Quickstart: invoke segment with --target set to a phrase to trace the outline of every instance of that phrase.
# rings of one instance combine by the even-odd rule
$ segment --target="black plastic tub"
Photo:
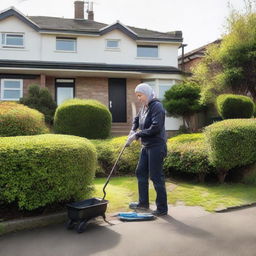
[[[88,221],[99,216],[102,216],[105,221],[106,218],[105,213],[107,208],[108,200],[101,199],[97,198],[93,198],[81,201],[68,204],[67,205],[68,215],[69,221],[65,224],[68,229],[76,228],[77,232],[81,233],[82,232],[84,231],[87,225]]]

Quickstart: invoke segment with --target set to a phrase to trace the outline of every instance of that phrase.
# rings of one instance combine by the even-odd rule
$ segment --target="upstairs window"
[[[71,38],[57,37],[56,40],[56,50],[59,51],[75,52],[77,47],[76,46],[76,38]]]
[[[24,46],[24,36],[23,34],[13,33],[2,33],[2,47],[21,48],[25,47]]]
[[[120,47],[120,40],[116,40],[108,39],[106,41],[106,49],[119,49]]]
[[[1,82],[1,100],[4,100],[17,101],[22,97],[23,93],[23,80],[17,79],[2,79]]]
[[[158,46],[152,45],[137,45],[137,57],[155,58],[158,58]]]

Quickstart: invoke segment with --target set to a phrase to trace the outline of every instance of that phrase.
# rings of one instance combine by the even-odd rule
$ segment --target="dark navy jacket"
[[[140,130],[135,133],[137,137],[141,138],[142,145],[146,147],[154,146],[164,144],[166,143],[165,122],[165,111],[162,104],[159,100],[155,98],[155,99],[151,100],[148,105],[148,108],[142,108],[134,119],[133,123],[132,130],[136,131],[138,129]]]

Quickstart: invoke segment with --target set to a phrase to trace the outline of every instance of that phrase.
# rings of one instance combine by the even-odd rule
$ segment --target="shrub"
[[[199,102],[200,96],[200,88],[192,83],[193,82],[188,82],[186,81],[175,85],[165,92],[163,103],[165,108],[170,116],[177,117],[178,117],[182,116],[184,124],[185,127],[186,125],[189,129],[193,128],[191,126],[191,116],[202,109],[202,107]]]
[[[250,118],[253,116],[254,110],[254,104],[252,100],[249,97],[241,95],[225,94],[221,94],[223,95],[218,96],[216,101],[217,105],[217,109],[219,114],[223,119],[236,118]]]
[[[28,96],[20,99],[20,103],[21,103],[29,107],[37,110],[44,114],[45,118],[45,120],[48,124],[52,124],[53,122],[53,118],[57,105],[53,99],[50,93],[47,88],[41,88],[37,85],[31,85],[29,88],[28,92]]]
[[[111,125],[112,118],[110,113],[106,106],[95,100],[70,99],[66,101],[57,108],[54,119],[54,129],[56,133],[75,135],[92,139],[103,139],[108,137],[110,133]]]
[[[122,137],[116,137],[111,139],[105,140],[92,140],[92,143],[96,146],[98,157],[97,176],[103,176],[101,175],[107,176],[110,172],[117,158],[119,153],[124,145],[127,138],[126,135]],[[117,164],[117,167],[113,175],[134,175],[136,167],[139,159],[139,155],[141,146],[139,142],[133,142],[130,146],[125,149],[123,154]]]
[[[0,137],[11,136],[31,135],[42,134],[48,132],[46,125],[45,127],[44,117],[41,113],[36,110],[32,109],[20,104],[13,102],[0,102]]]
[[[68,200],[73,199],[78,199],[88,196],[94,175],[96,162],[96,151],[94,146],[86,139],[73,136],[48,134],[48,135],[8,137],[9,138],[0,138],[0,197],[3,202],[13,202],[17,203],[20,209],[32,210],[46,205]]]
[[[223,182],[228,171],[232,168],[236,167],[243,166],[256,162],[256,151],[255,147],[256,143],[256,119],[231,119],[215,123],[207,127],[204,132],[208,148],[209,155],[209,159],[212,165],[218,169],[219,173],[219,178],[221,182]]]
[[[216,171],[209,162],[208,157],[207,148],[205,143],[203,134],[193,134],[179,135],[173,138],[169,139],[167,144],[168,146],[168,152],[167,156],[164,161],[164,168],[166,173],[169,174],[173,172],[176,173],[180,173],[195,174],[201,182],[204,181],[205,175],[208,173]]]

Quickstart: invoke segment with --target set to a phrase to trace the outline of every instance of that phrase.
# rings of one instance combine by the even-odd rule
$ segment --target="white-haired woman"
[[[136,174],[138,182],[139,202],[129,204],[131,209],[149,209],[149,197],[148,193],[149,183],[149,177],[152,181],[156,192],[156,205],[157,207],[153,214],[157,216],[168,215],[168,208],[167,199],[163,169],[163,161],[167,152],[165,126],[165,111],[162,104],[155,96],[153,89],[147,83],[140,83],[135,89],[135,93],[142,106],[137,115],[134,119],[132,128],[129,135],[126,146],[129,146],[134,140],[141,139],[142,147],[138,164],[136,170]]]

